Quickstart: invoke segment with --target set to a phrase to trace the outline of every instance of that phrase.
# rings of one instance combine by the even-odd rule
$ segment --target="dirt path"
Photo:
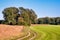
[[[31,33],[29,30],[28,35],[18,39],[16,40],[22,40],[31,36]],[[36,37],[36,33],[34,31],[32,34],[34,35],[30,38],[27,40],[32,40]]]
[[[36,32],[33,32],[34,36],[33,34],[33,38],[32,36],[29,40],[33,40],[36,36],[37,35]]]
[[[28,35],[18,39],[16,40],[24,40],[22,39],[26,38],[30,36],[30,32],[28,32]]]

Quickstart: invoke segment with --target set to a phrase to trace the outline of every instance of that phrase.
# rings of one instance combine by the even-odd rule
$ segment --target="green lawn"
[[[35,31],[37,33],[36,36],[35,40],[60,40],[60,25],[37,25],[29,27],[31,28],[31,30]]]

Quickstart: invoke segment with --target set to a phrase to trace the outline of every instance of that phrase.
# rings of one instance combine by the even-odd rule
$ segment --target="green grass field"
[[[34,31],[35,33],[36,31],[36,36],[34,40],[60,40],[60,25],[33,25],[35,26],[31,26],[30,29]]]

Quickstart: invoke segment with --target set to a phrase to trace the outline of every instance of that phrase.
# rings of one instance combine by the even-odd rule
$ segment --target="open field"
[[[23,26],[16,26],[4,25],[0,25],[0,40],[60,40],[60,25],[33,25],[29,27],[31,28],[27,27],[24,29],[25,33],[23,32],[22,34],[23,28]],[[22,37],[22,35],[23,35],[23,36]]]
[[[29,27],[37,33],[37,34],[34,40],[60,40],[60,25],[36,25]]]

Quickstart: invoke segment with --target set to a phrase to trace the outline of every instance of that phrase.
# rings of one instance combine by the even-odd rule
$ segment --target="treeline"
[[[0,24],[4,24],[5,21],[4,20],[0,20]]]
[[[13,7],[9,7],[7,8],[6,8],[2,11],[4,19],[5,20],[0,20],[0,24],[4,24],[13,25],[25,25],[30,26],[32,24],[51,24],[56,25],[60,24],[60,17],[50,18],[51,17],[38,18],[37,17],[36,12],[35,14],[34,10],[26,8],[20,7],[19,8]]]
[[[37,16],[35,12],[31,9],[20,7],[19,8],[13,7],[10,7],[6,8],[2,11],[4,19],[5,20],[0,20],[0,24],[3,23],[3,24],[16,25],[27,25],[30,26],[33,22],[33,24],[37,22],[36,21]]]
[[[45,17],[44,18],[40,18],[37,20],[37,24],[51,24],[56,25],[60,25],[60,17],[53,17],[55,18],[51,17],[53,18]]]

